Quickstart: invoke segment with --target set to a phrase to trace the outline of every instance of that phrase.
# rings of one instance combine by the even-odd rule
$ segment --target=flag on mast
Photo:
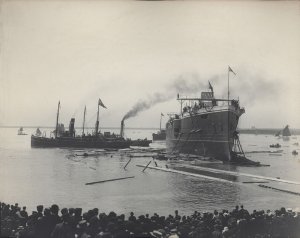
[[[232,70],[230,66],[228,66],[228,71],[233,73],[235,75],[237,74]]]
[[[102,106],[103,108],[107,108],[103,103],[99,97],[98,105]]]

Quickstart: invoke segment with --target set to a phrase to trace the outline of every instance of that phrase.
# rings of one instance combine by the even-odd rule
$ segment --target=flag
[[[162,114],[161,112],[161,116],[164,116],[163,112]]]
[[[106,107],[103,103],[99,97],[98,105],[102,106],[103,108],[107,108]]]
[[[230,66],[228,66],[228,71],[233,73],[235,75],[237,74],[232,70]]]
[[[209,85],[209,89],[213,92],[213,88],[210,82],[211,81],[208,81]]]

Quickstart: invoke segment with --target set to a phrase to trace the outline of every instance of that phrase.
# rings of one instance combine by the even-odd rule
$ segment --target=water
[[[28,210],[34,210],[37,204],[48,206],[55,203],[61,207],[81,207],[85,210],[98,207],[100,211],[107,212],[114,210],[118,213],[129,214],[131,210],[138,214],[152,213],[156,212],[162,215],[167,215],[177,209],[183,214],[189,214],[195,211],[212,211],[216,209],[231,209],[238,204],[242,204],[251,211],[255,209],[277,209],[283,206],[289,208],[297,209],[300,205],[300,196],[293,195],[259,187],[257,184],[245,184],[241,182],[254,180],[246,177],[238,177],[238,181],[234,183],[216,181],[148,169],[142,174],[142,168],[135,166],[139,164],[146,165],[152,157],[134,157],[126,170],[122,169],[129,159],[125,152],[115,152],[95,157],[70,157],[71,154],[82,154],[83,151],[67,149],[39,149],[30,147],[30,135],[18,136],[15,128],[0,128],[0,200],[9,203],[17,203],[27,206]],[[257,135],[243,135],[239,136],[244,149],[248,158],[272,166],[255,168],[251,167],[238,167],[219,164],[209,164],[205,166],[212,168],[235,171],[257,175],[273,177],[300,182],[300,155],[292,156],[293,149],[299,152],[300,146],[293,145],[300,140],[293,137],[288,141],[279,140],[273,136]],[[148,130],[131,130],[125,130],[129,138],[150,138],[154,131]],[[269,186],[300,192],[300,185],[294,185],[269,181]],[[135,176],[135,178],[86,186],[84,183],[127,176]],[[281,143],[283,152],[276,155],[267,152],[261,153],[256,152],[279,150],[273,148],[269,148],[269,144]],[[151,148],[165,148],[164,142],[156,142],[151,144]],[[159,166],[163,166],[167,162],[158,161]],[[29,135],[34,130],[24,129]]]

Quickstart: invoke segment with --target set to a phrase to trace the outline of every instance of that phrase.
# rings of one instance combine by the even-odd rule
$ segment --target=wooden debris
[[[134,178],[134,176],[128,176],[130,177],[126,177],[111,179],[98,181],[94,182],[87,183],[84,185],[93,185],[94,184],[107,182],[112,181],[122,180],[132,178]]]

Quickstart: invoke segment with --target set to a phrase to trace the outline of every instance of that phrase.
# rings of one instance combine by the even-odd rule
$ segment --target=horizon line
[[[55,129],[55,127],[53,126],[25,126],[7,125],[0,125],[0,128],[21,128],[19,127],[28,128],[45,128],[49,129],[51,128]],[[257,127],[253,128],[248,128],[244,127],[246,128],[237,128],[237,130],[281,130],[282,128],[283,127],[272,128],[268,128],[264,127],[258,128]],[[156,127],[126,127],[126,129],[156,129],[156,130],[160,128]],[[120,129],[120,127],[110,126],[106,126],[108,127],[100,127],[100,129]],[[85,127],[85,129],[93,129],[96,127]],[[300,128],[289,128],[292,130],[300,130]],[[74,127],[77,129],[83,129],[83,127]]]

